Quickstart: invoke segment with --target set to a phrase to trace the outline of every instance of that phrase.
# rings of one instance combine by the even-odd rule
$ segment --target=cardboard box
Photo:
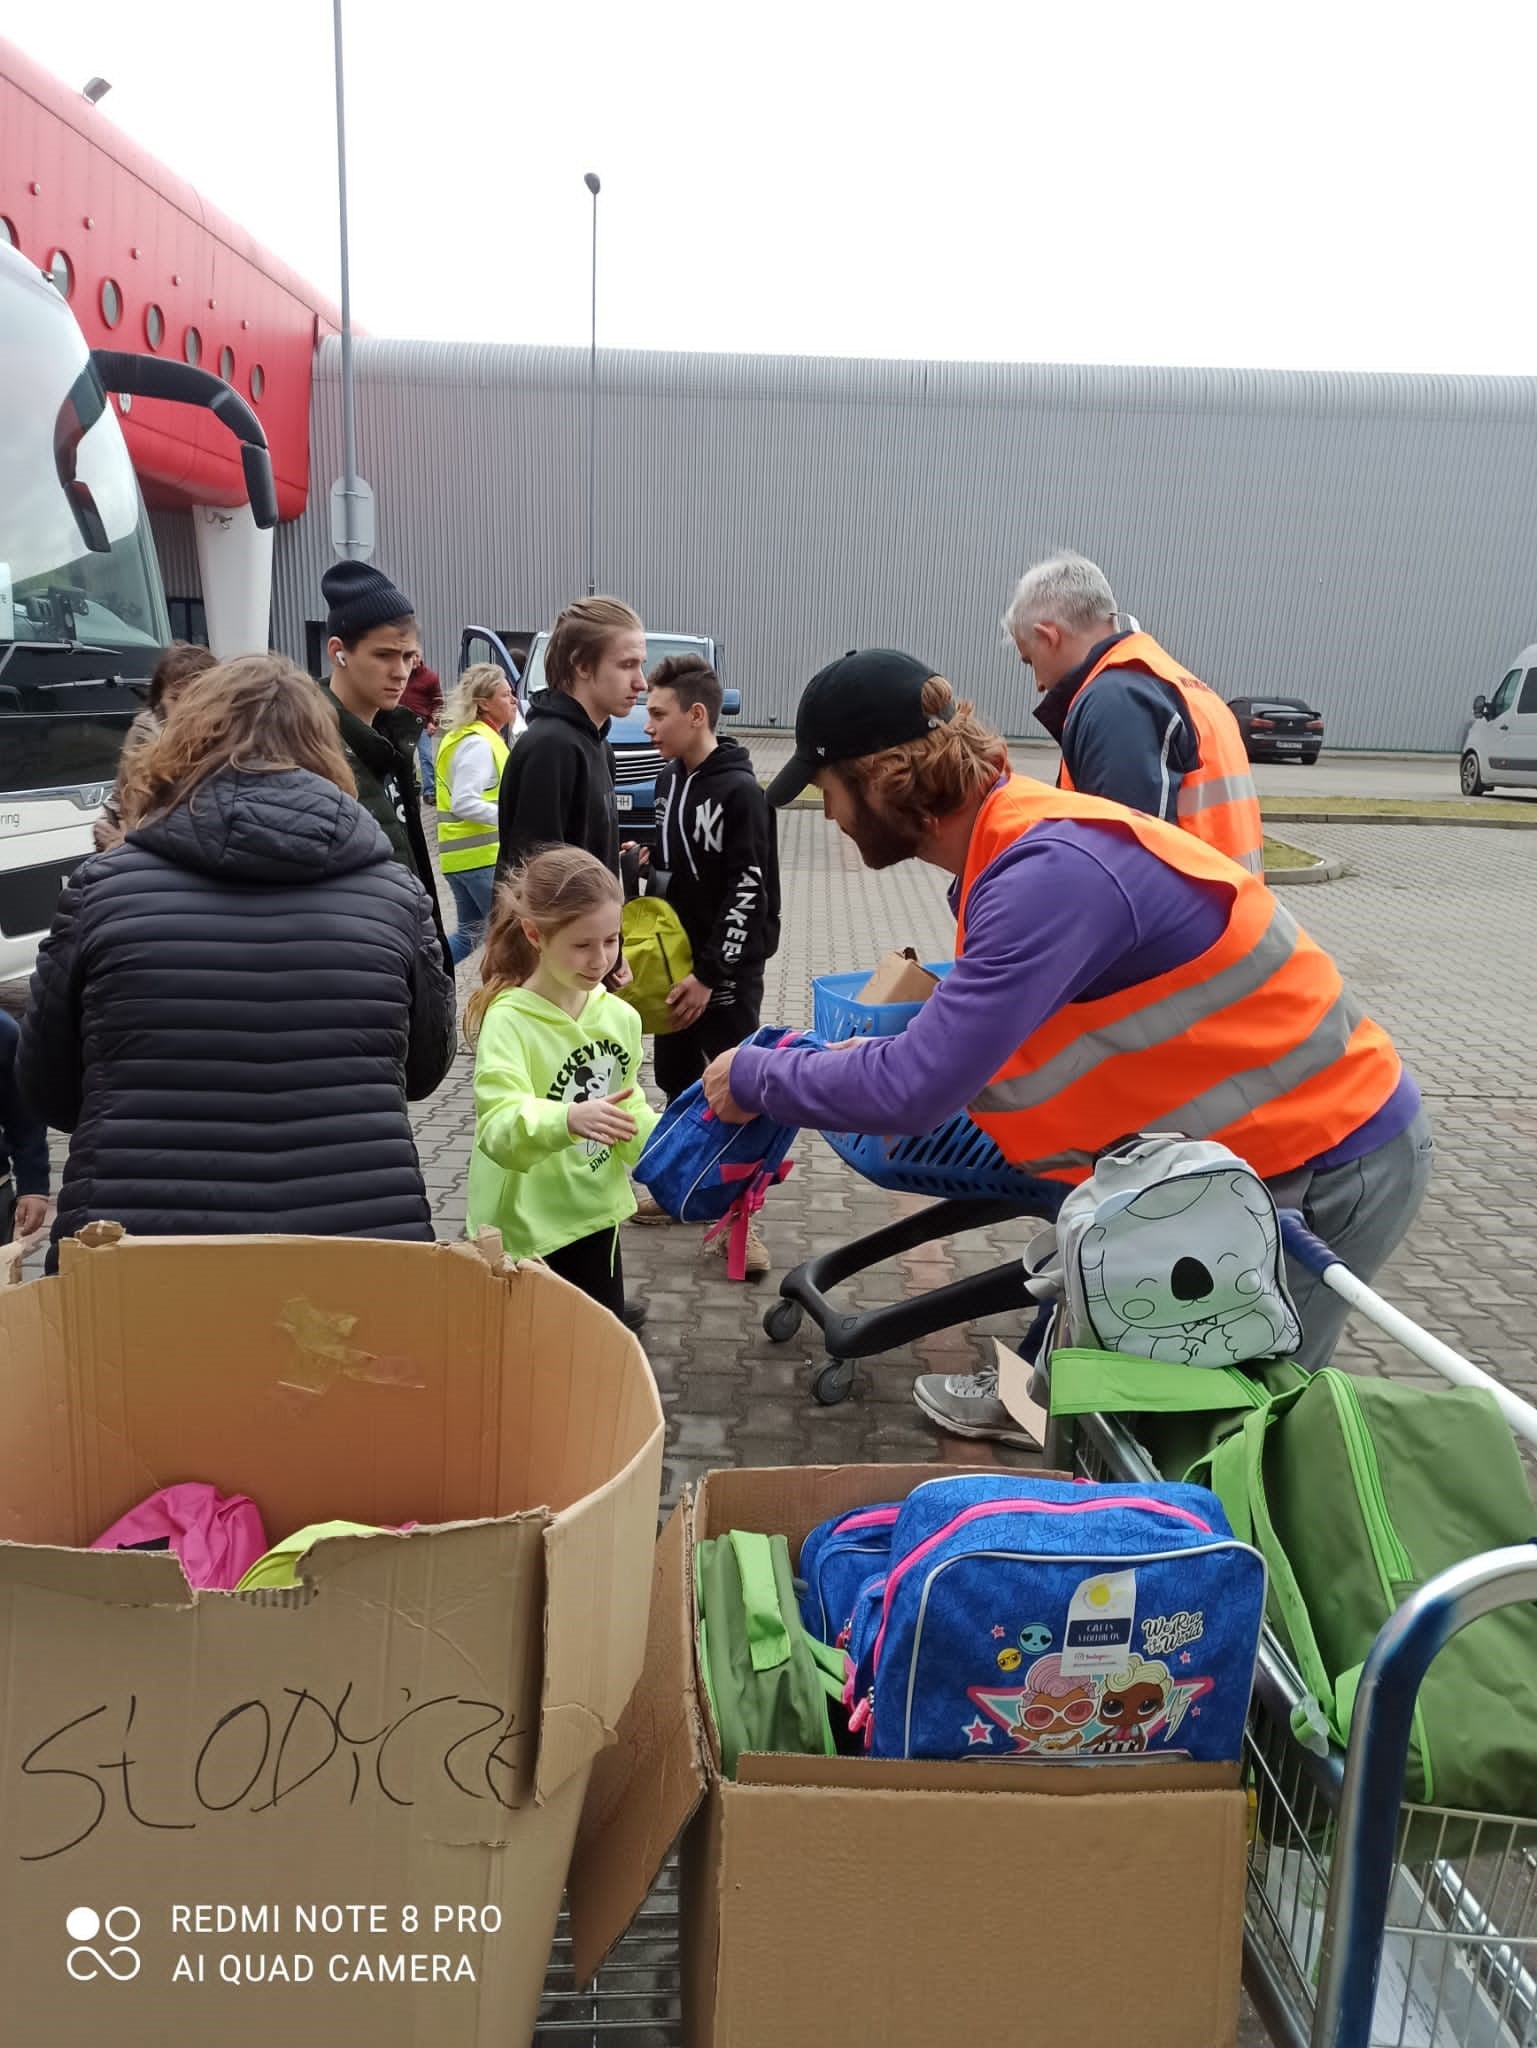
[[[694,1541],[736,1527],[787,1534],[793,1548],[823,1516],[900,1495],[936,1471],[930,1466],[712,1472],[670,1521],[658,1546],[646,1665],[614,1750],[596,1766],[569,1887],[578,1975],[591,1971],[634,1914],[673,1841],[680,1836],[684,2038],[691,2048],[822,2048],[840,2041],[877,2042],[881,2048],[975,2048],[978,2042],[1049,2048],[1231,2048],[1237,2033],[1245,1859],[1245,1803],[1234,1769],[1154,1762],[1083,1768],[1034,1764],[919,1764],[779,1756],[742,1759],[738,1782],[723,1782],[695,1674],[691,1564]]]
[[[860,993],[858,1001],[874,1005],[925,1002],[939,985],[939,979],[920,963],[914,949],[907,948],[886,954]]]
[[[0,1289],[0,1672],[0,1959],[6,2048],[272,2048],[514,2048],[530,2038],[591,1760],[611,1737],[641,1667],[664,1434],[655,1384],[635,1339],[585,1297],[540,1267],[510,1268],[467,1247],[303,1239],[126,1241],[109,1225],[64,1248],[60,1278]],[[411,1533],[329,1541],[312,1551],[295,1590],[193,1596],[172,1556],[79,1549],[160,1485],[197,1477],[255,1498],[272,1542],[319,1518],[425,1525]]]

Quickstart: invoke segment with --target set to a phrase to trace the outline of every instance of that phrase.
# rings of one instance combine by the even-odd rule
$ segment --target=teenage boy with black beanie
[[[384,831],[396,859],[416,875],[427,893],[450,973],[452,964],[422,820],[414,760],[418,721],[400,708],[417,654],[417,626],[411,601],[380,571],[358,560],[333,563],[320,580],[327,606],[327,653],[333,669],[325,687],[336,708],[342,745],[356,779],[358,800]]]

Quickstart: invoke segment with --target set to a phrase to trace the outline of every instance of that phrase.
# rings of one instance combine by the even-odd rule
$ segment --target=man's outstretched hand
[[[744,1124],[751,1121],[751,1112],[745,1110],[735,1101],[730,1088],[730,1072],[736,1053],[735,1048],[718,1056],[705,1071],[702,1084],[710,1108],[720,1121],[730,1124]]]

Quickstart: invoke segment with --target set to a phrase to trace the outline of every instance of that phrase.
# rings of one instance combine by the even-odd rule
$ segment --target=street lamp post
[[[360,495],[357,467],[352,323],[351,319],[343,57],[342,0],[333,0],[333,24],[338,180],[341,314],[341,369],[343,474],[338,488],[333,488],[333,542],[345,558],[372,552],[364,537],[359,534],[358,506]]]
[[[584,183],[592,197],[590,353],[587,434],[587,595],[596,594],[595,561],[595,436],[597,238],[597,200],[602,185],[597,173],[589,171],[584,176]]]

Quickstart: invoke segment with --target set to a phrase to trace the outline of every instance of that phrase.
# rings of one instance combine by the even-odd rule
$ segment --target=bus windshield
[[[118,421],[90,370],[87,346],[67,306],[51,283],[8,249],[0,252],[0,403],[0,624],[0,659],[30,643],[86,645],[102,650],[134,650],[134,657],[115,665],[121,672],[144,676],[170,635],[147,519]],[[3,683],[14,685],[33,665],[13,657]]]

